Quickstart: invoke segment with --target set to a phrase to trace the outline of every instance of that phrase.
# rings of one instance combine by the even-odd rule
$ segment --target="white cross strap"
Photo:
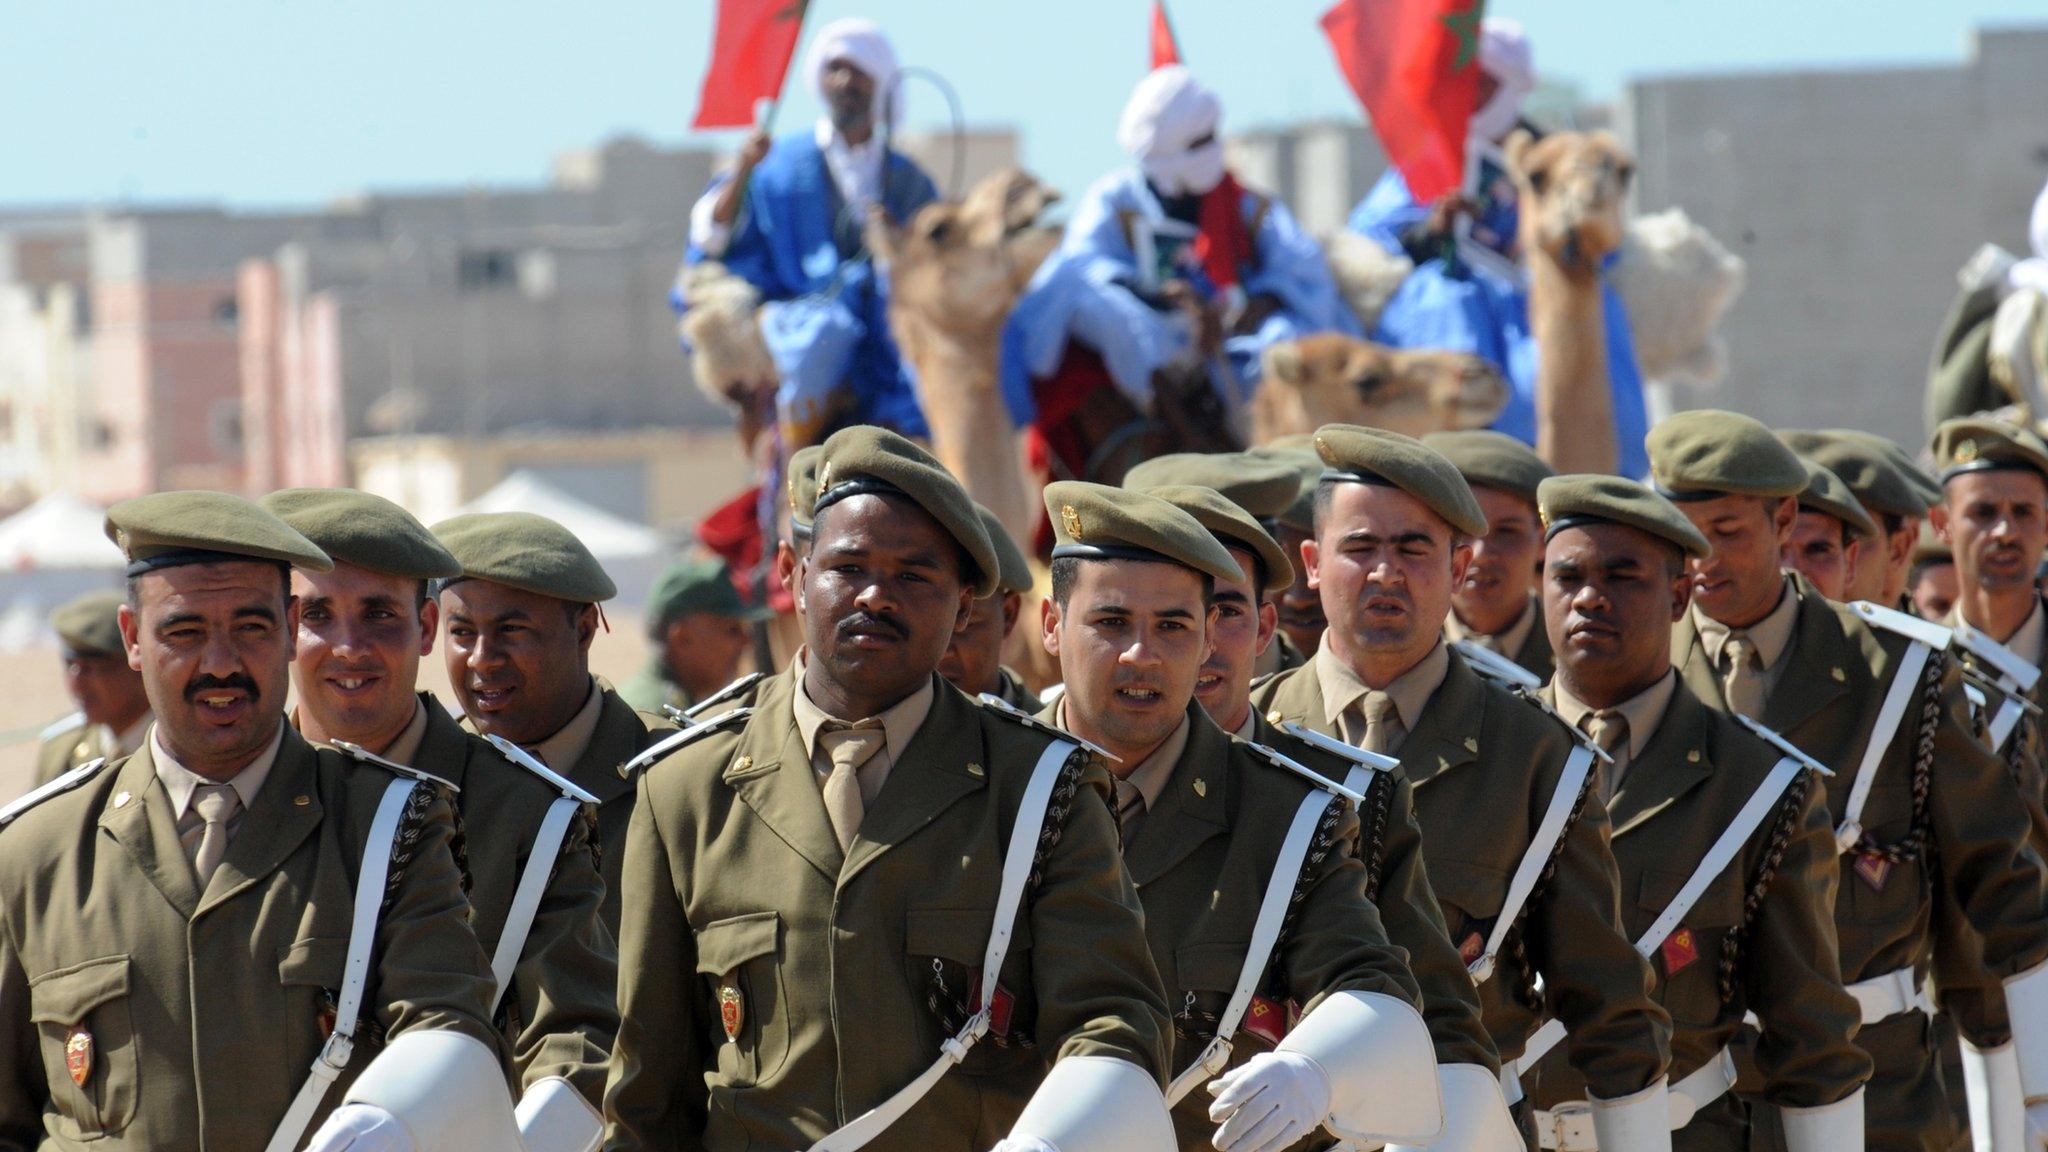
[[[621,779],[630,779],[638,770],[652,765],[688,744],[725,726],[751,715],[752,708],[742,707],[730,710],[664,737],[621,765],[618,770]]]
[[[2025,711],[2025,694],[2031,691],[2040,676],[2040,670],[2006,647],[1965,623],[1959,622],[1953,631],[1955,643],[1981,662],[1994,673],[1994,684],[2005,696],[1989,724],[1989,740],[1993,752],[2000,751],[2011,736]]]
[[[1502,655],[1469,640],[1460,640],[1451,645],[1475,670],[1488,677],[1531,692],[1542,687],[1544,680]]]
[[[549,768],[539,759],[526,750],[499,735],[492,734],[485,737],[500,754],[539,777],[567,797],[585,803],[595,804],[600,802],[597,797]]]
[[[0,808],[0,828],[7,826],[21,815],[47,800],[74,789],[88,781],[110,762],[102,756],[60,775]]]
[[[1479,956],[1468,968],[1475,985],[1482,984],[1494,973],[1499,951],[1568,828],[1571,814],[1588,780],[1597,749],[1587,743],[1575,741],[1572,751],[1567,756],[1559,782],[1533,835],[1512,876],[1504,902]]]
[[[1252,752],[1273,765],[1301,777],[1322,791],[1348,800],[1355,805],[1365,802],[1362,793],[1328,778],[1272,747],[1252,741],[1241,741]]]
[[[491,962],[496,985],[491,1004],[493,1018],[508,989],[513,972],[523,951],[551,876],[572,823],[584,801],[565,794],[551,802],[537,831]]]
[[[1899,726],[1908,709],[1921,696],[1922,676],[1934,650],[1915,639],[1908,647],[1892,677],[1858,766],[1836,835],[1838,853],[1852,852],[1862,837],[1861,818],[1880,765],[1888,749],[1895,743]]]

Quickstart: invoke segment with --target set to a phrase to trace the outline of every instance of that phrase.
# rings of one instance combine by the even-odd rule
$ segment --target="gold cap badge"
[[[1062,505],[1061,516],[1063,525],[1068,535],[1075,540],[1081,540],[1084,536],[1081,519],[1077,509],[1072,504]]]

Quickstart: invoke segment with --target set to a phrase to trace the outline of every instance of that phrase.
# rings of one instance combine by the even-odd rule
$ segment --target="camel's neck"
[[[919,323],[912,339],[903,342],[917,375],[920,398],[931,431],[933,452],[974,498],[995,513],[1017,540],[1027,540],[1034,520],[1021,469],[1015,433],[1000,390],[998,363],[1001,330],[956,332]]]
[[[1618,460],[1600,283],[1597,272],[1564,267],[1543,250],[1531,248],[1527,260],[1529,276],[1528,315],[1537,351],[1536,410],[1539,454],[1561,472],[1613,472]]]

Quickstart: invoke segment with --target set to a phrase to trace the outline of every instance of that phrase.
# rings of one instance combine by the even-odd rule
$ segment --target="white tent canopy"
[[[104,510],[69,495],[54,492],[39,499],[9,519],[0,522],[0,570],[18,572],[39,569],[75,569],[119,571],[126,562],[118,547],[104,535]]]
[[[619,587],[619,601],[632,606],[642,603],[672,549],[661,533],[580,500],[526,470],[515,470],[497,485],[460,508],[459,513],[528,512],[558,522],[586,546]]]

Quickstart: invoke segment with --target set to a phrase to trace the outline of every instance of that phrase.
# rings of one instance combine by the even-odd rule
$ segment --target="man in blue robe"
[[[1515,191],[1497,146],[1518,125],[1521,104],[1535,85],[1532,50],[1519,22],[1492,16],[1483,21],[1479,52],[1482,73],[1480,103],[1469,128],[1479,166],[1472,195],[1455,195],[1431,206],[1417,203],[1397,169],[1389,169],[1354,209],[1347,227],[1414,261],[1415,268],[1388,302],[1371,337],[1390,346],[1472,352],[1492,362],[1510,383],[1510,400],[1493,427],[1533,445],[1535,438],[1536,353],[1528,319],[1526,283],[1517,264]],[[1649,467],[1643,444],[1648,422],[1628,318],[1611,281],[1603,274],[1602,289],[1618,461],[1622,474],[1641,478]],[[1454,238],[1454,222],[1462,213],[1471,223],[1463,238]]]
[[[1014,420],[1023,425],[1036,417],[1031,384],[1055,373],[1073,342],[1098,355],[1113,385],[1141,411],[1150,411],[1158,372],[1172,365],[1204,367],[1228,412],[1241,408],[1257,385],[1260,353],[1271,343],[1331,329],[1362,337],[1359,321],[1339,293],[1319,245],[1280,202],[1242,188],[1226,168],[1220,132],[1221,101],[1180,65],[1155,70],[1136,86],[1119,123],[1119,143],[1135,163],[1103,176],[1078,200],[1058,250],[1042,265],[1010,317],[1003,342],[1003,389]],[[1189,323],[1190,301],[1203,319]]]
[[[809,82],[827,111],[812,130],[770,142],[762,131],[749,138],[731,171],[721,174],[693,207],[686,264],[717,260],[761,291],[761,329],[781,378],[776,400],[786,451],[823,440],[837,425],[876,423],[914,437],[929,434],[912,382],[887,327],[886,289],[864,247],[863,230],[870,212],[878,208],[900,224],[937,196],[933,181],[912,160],[886,147],[880,131],[895,120],[897,62],[892,48],[872,21],[846,18],[821,27],[805,59]],[[679,291],[670,295],[679,314],[686,305]]]

